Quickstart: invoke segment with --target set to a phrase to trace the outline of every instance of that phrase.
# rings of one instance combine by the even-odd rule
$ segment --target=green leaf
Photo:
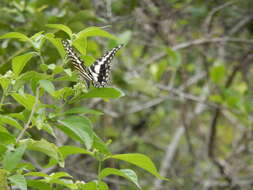
[[[172,49],[167,47],[166,50],[168,57],[169,64],[177,68],[178,67],[180,66],[181,62],[181,57],[180,53]]]
[[[57,172],[50,175],[51,180],[52,179],[58,179],[64,177],[71,177],[71,178],[73,177],[69,174],[65,172]]]
[[[5,78],[1,76],[0,77],[1,77],[0,80],[0,85],[1,85],[4,92],[6,92],[8,88],[11,81],[9,78]]]
[[[28,187],[32,187],[33,189],[44,190],[52,190],[51,186],[49,186],[51,185],[43,181],[41,181],[37,179],[35,180],[27,180],[27,183]]]
[[[50,176],[46,174],[41,172],[29,172],[24,175],[26,176],[30,176],[41,177],[45,177],[43,178],[48,177]]]
[[[224,81],[226,74],[225,66],[223,65],[217,65],[212,67],[210,72],[211,80],[216,84],[220,84]]]
[[[50,79],[51,77],[51,76],[44,74],[33,71],[30,71],[26,72],[20,75],[16,81],[15,86],[14,84],[14,88],[17,92],[24,84],[26,84],[30,83],[31,84],[34,91],[37,91],[35,90],[34,89],[38,88],[37,87],[37,83],[39,80],[43,80]]]
[[[13,170],[18,165],[22,158],[26,148],[26,145],[24,144],[17,148],[13,151],[6,151],[8,152],[4,155],[3,164],[3,168],[9,171]]]
[[[90,66],[97,60],[93,57],[88,55],[84,56],[81,56],[81,57],[84,61],[85,66]]]
[[[13,71],[16,75],[17,76],[21,73],[27,62],[32,58],[34,54],[33,52],[31,52],[18,56],[14,57],[12,60],[12,67]]]
[[[90,152],[82,148],[73,146],[65,145],[67,146],[63,146],[59,148],[59,149],[62,154],[64,159],[68,156],[74,154],[84,154],[93,155],[92,152]]]
[[[74,188],[73,181],[70,179],[55,179],[50,177],[47,179],[45,179],[49,182],[47,183],[53,184],[57,184],[62,185],[66,187],[68,187],[68,189],[72,189]]]
[[[4,132],[0,132],[0,144],[2,144],[6,145],[15,143],[15,137],[11,135],[8,133]]]
[[[87,39],[85,38],[80,38],[77,40],[73,41],[73,46],[83,55],[87,54],[86,53],[87,45]]]
[[[106,168],[102,170],[99,176],[102,179],[109,175],[117,175],[125,178],[132,182],[139,188],[141,188],[138,182],[138,178],[136,174],[133,170],[129,169],[121,169],[121,170],[113,168]]]
[[[89,37],[96,36],[104,37],[116,40],[118,39],[113,35],[109,33],[98,27],[89,27],[79,32],[76,36],[76,40],[80,39],[81,38],[85,38]]]
[[[60,166],[62,166],[64,165],[64,161],[63,157],[61,153],[58,149],[58,147],[54,144],[49,142],[44,139],[37,141],[31,139],[28,139],[20,141],[22,143],[26,143],[27,145],[27,149],[41,152],[54,159],[58,162]]]
[[[99,152],[104,154],[107,155],[111,155],[111,153],[106,143],[104,143],[102,139],[100,139],[94,132],[94,140],[93,149],[99,150]]]
[[[93,89],[89,91],[86,93],[85,93],[80,97],[78,98],[114,98],[112,99],[118,98],[124,96],[124,93],[120,90],[117,88],[93,88]]]
[[[81,190],[109,190],[109,187],[108,186],[105,182],[101,181],[92,181],[90,182],[89,182],[81,186]]]
[[[147,171],[157,177],[157,178],[167,180],[167,179],[161,176],[160,175],[157,170],[154,164],[151,160],[150,158],[145,155],[137,153],[131,153],[129,154],[119,154],[110,156],[107,158],[112,158],[125,161],[126,162],[133,164]]]
[[[72,36],[72,32],[71,29],[67,26],[62,24],[47,24],[46,26],[50,28],[58,29],[63,31],[67,33],[71,39]]]
[[[99,111],[87,108],[82,106],[83,107],[77,107],[70,109],[63,113],[66,114],[88,114],[99,115],[103,115],[103,113]]]
[[[83,143],[84,143],[86,147],[88,150],[92,147],[93,141],[93,133],[90,121],[85,117],[77,116],[70,116],[62,120],[57,121],[64,126],[59,127],[68,135],[76,140],[78,140]]]
[[[11,176],[8,178],[12,183],[13,184],[17,187],[19,188],[17,189],[23,190],[27,190],[27,184],[26,180],[23,175],[19,174]]]
[[[109,190],[109,188],[107,184],[105,182],[101,181],[97,181],[97,190]]]
[[[42,50],[41,49],[41,45],[42,46],[45,40],[45,36],[43,35],[44,31],[41,31],[36,33],[31,37],[29,38],[32,40],[32,44],[34,48],[38,51]]]
[[[7,171],[3,169],[0,169],[0,189],[3,190],[9,190],[8,186],[7,177]]]
[[[24,41],[30,41],[30,39],[25,35],[21,33],[17,32],[10,32],[8,33],[1,36],[0,35],[0,39],[17,38],[15,39],[18,39]]]
[[[233,89],[224,89],[222,90],[222,94],[224,98],[224,99],[223,103],[227,102],[225,103],[230,107],[238,110],[242,109],[242,99],[243,99],[239,92]]]
[[[82,184],[82,190],[97,190],[97,186],[96,182],[92,181],[87,183],[86,182],[83,186]]]
[[[14,94],[11,94],[14,99],[19,103],[25,107],[27,109],[31,111],[34,105],[35,101],[35,97],[29,94],[23,94],[23,95],[16,93],[12,93]]]
[[[2,155],[4,155],[5,151],[6,153],[7,147],[8,146],[0,144],[0,156],[1,154],[0,158],[2,159]],[[0,181],[1,183],[1,179]]]
[[[55,91],[53,95],[55,98],[61,98],[65,100],[70,96],[74,94],[74,92],[72,88],[68,87],[65,87],[61,89]]]
[[[40,80],[39,82],[41,87],[45,90],[51,95],[53,95],[55,91],[55,88],[52,82],[47,80]]]
[[[6,115],[0,115],[0,123],[3,124],[7,124],[12,126],[20,130],[24,129],[23,128],[16,120],[11,117],[10,117]]]
[[[55,34],[49,33],[47,34],[46,34],[45,38],[48,40],[55,46],[61,57],[62,58],[66,57],[65,56],[65,52],[60,38],[55,38],[54,35]]]

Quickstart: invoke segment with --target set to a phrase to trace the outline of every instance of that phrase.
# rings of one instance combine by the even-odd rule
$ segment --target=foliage
[[[65,105],[72,100],[79,101],[84,98],[118,98],[124,94],[115,88],[109,88],[93,89],[88,92],[84,92],[79,88],[75,89],[62,87],[56,90],[54,83],[58,79],[67,75],[63,68],[58,72],[54,72],[57,66],[52,67],[53,73],[49,74],[47,69],[41,69],[37,72],[34,70],[28,81],[23,77],[32,71],[22,72],[33,56],[39,57],[42,64],[46,67],[46,62],[41,54],[41,50],[45,41],[50,34],[50,41],[58,42],[61,40],[52,33],[43,34],[43,32],[38,32],[35,37],[28,37],[21,33],[15,32],[11,32],[0,37],[0,39],[5,39],[12,38],[20,40],[24,40],[32,46],[34,50],[22,55],[18,55],[12,58],[12,70],[1,76],[2,86],[3,92],[2,99],[7,98],[10,96],[19,104],[23,107],[22,111],[6,114],[2,116],[1,123],[3,126],[8,125],[14,126],[17,130],[11,132],[19,135],[13,135],[9,131],[2,127],[2,136],[1,143],[4,150],[2,154],[2,171],[8,175],[1,185],[7,184],[7,179],[13,185],[23,190],[27,190],[27,185],[33,187],[33,185],[39,182],[47,187],[45,189],[51,189],[57,184],[73,189],[108,189],[108,187],[102,180],[107,176],[112,174],[121,176],[133,182],[136,186],[140,188],[137,177],[134,171],[130,169],[125,169],[121,170],[114,168],[101,168],[101,164],[106,160],[112,158],[122,160],[136,165],[144,169],[157,177],[162,179],[151,161],[145,156],[141,154],[122,154],[112,155],[107,144],[100,139],[93,130],[92,123],[84,114],[88,113],[92,114],[96,114],[101,112],[83,107],[76,107],[65,111]],[[50,164],[51,167],[57,164],[64,168],[64,161],[70,154],[86,154],[92,157],[98,161],[98,178],[95,182],[95,187],[86,187],[88,183],[83,185],[79,185],[80,182],[73,179],[71,175],[65,172],[58,172],[48,175],[42,172],[35,172],[33,167],[28,169],[22,161],[24,154],[30,151],[35,151],[43,153],[53,161]],[[57,138],[53,126],[55,126],[75,141],[79,141],[84,148],[59,146],[43,138],[37,140],[32,137],[23,138],[28,129],[36,128],[39,130],[47,132],[53,137]],[[75,35],[69,27],[57,24],[50,24],[48,27],[59,29],[67,33],[71,39],[75,36],[75,42],[80,45],[82,40],[87,41],[87,37],[92,36],[100,36],[117,39],[102,29],[95,27],[87,28]],[[52,105],[43,103],[39,100],[47,94],[55,101],[65,100],[64,104]],[[28,184],[25,176],[43,177],[43,179],[30,179]],[[61,43],[52,43],[62,53],[62,47]],[[4,110],[5,104],[3,100],[0,108]],[[22,83],[17,88],[16,85]],[[66,177],[71,179],[63,179]],[[61,113],[62,109],[65,112]],[[24,127],[21,127],[21,122]],[[57,91],[61,92],[59,95]]]
[[[215,1],[171,0],[112,0],[108,1],[94,0],[66,1],[46,0],[1,0],[0,5],[0,134],[0,189],[28,189],[153,189],[251,189],[252,181],[252,123],[253,119],[252,82],[252,31],[253,25],[252,0],[239,1],[235,0]],[[60,39],[70,39],[87,66],[108,50],[123,42],[126,46],[119,52],[113,62],[113,86],[102,89],[87,89],[65,58],[65,53]],[[162,175],[171,178],[169,182],[161,183]]]

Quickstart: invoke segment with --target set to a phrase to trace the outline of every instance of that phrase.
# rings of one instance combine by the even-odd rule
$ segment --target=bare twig
[[[204,23],[204,29],[205,29],[207,33],[209,33],[212,23],[214,16],[221,10],[227,7],[232,5],[237,2],[239,1],[230,1],[228,2],[227,2],[213,9],[209,14],[206,19]]]
[[[136,112],[141,111],[144,109],[146,109],[154,106],[158,104],[159,104],[165,100],[166,100],[170,97],[168,96],[164,96],[153,100],[141,105],[137,105],[132,108],[126,113],[124,114],[131,114]]]
[[[174,136],[174,137],[169,145],[167,146],[164,158],[163,157],[162,163],[160,169],[160,175],[165,177],[168,170],[171,166],[172,161],[179,143],[181,138],[185,131],[184,127],[179,127],[181,128],[178,128]],[[157,179],[154,182],[153,190],[159,190],[161,189],[162,181],[163,180]]]
[[[241,29],[242,28],[247,24],[253,19],[253,13],[250,14],[246,16],[239,22],[234,26],[233,27],[229,32],[228,35],[230,36],[235,34],[239,32]]]
[[[191,94],[184,92],[181,90],[174,88],[169,87],[159,84],[158,83],[157,87],[163,90],[166,90],[177,95],[181,98],[183,99],[187,99],[193,101],[204,104],[208,106],[213,108],[217,108],[217,105],[211,102],[209,102]]]
[[[237,38],[224,37],[222,38],[202,38],[186,42],[173,46],[172,49],[176,51],[177,50],[179,50],[191,47],[192,46],[198,45],[202,45],[210,43],[220,43],[225,42],[236,43],[240,43],[244,44],[253,45],[253,40],[252,40]],[[160,52],[162,53],[158,53],[153,57],[149,58],[148,60],[144,61],[145,65],[145,66],[150,64],[154,62],[159,60],[167,55],[165,52]]]

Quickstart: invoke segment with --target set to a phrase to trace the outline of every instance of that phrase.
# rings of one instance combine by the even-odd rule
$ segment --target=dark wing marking
[[[62,43],[67,54],[68,58],[72,63],[75,69],[79,71],[81,76],[85,79],[88,85],[89,85],[90,81],[96,87],[104,87],[109,85],[110,80],[111,64],[112,60],[116,53],[123,45],[119,45],[106,53],[100,58],[98,59],[89,67],[84,66],[82,59],[76,54],[74,50],[70,44],[69,40],[63,40]]]
[[[118,45],[118,46],[114,48],[106,53],[100,58],[95,61],[93,65],[91,65],[88,69],[93,78],[93,83],[95,87],[104,87],[108,85],[110,81],[111,64],[112,60],[116,53],[123,45]]]
[[[71,62],[75,69],[79,71],[81,76],[86,80],[88,81],[92,81],[92,76],[90,76],[87,70],[87,67],[85,67],[81,58],[76,54],[74,50],[70,44],[71,43],[67,40],[63,40],[62,43],[66,52],[67,52],[67,56],[68,58]]]

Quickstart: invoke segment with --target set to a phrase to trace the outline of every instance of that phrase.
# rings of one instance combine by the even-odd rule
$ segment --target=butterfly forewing
[[[110,81],[111,64],[112,60],[116,53],[123,45],[120,45],[114,48],[110,51],[106,53],[100,58],[95,61],[93,65],[92,65],[88,68],[90,72],[94,79],[94,86],[97,87],[104,87],[109,85]]]
[[[108,86],[110,82],[111,62],[116,53],[123,45],[120,45],[114,48],[110,51],[106,53],[100,58],[98,59],[89,67],[84,66],[83,62],[80,58],[75,52],[71,45],[70,45],[69,41],[62,41],[64,47],[67,53],[67,55],[74,67],[74,68],[78,70],[83,78],[88,82],[86,83],[92,82],[93,85],[98,88]]]
[[[87,67],[85,67],[82,60],[75,52],[71,45],[70,45],[69,41],[65,40],[63,40],[62,43],[67,53],[67,56],[68,58],[71,62],[75,69],[79,71],[81,76],[82,77],[86,80],[92,80],[92,79],[91,75],[90,77],[87,71]]]

